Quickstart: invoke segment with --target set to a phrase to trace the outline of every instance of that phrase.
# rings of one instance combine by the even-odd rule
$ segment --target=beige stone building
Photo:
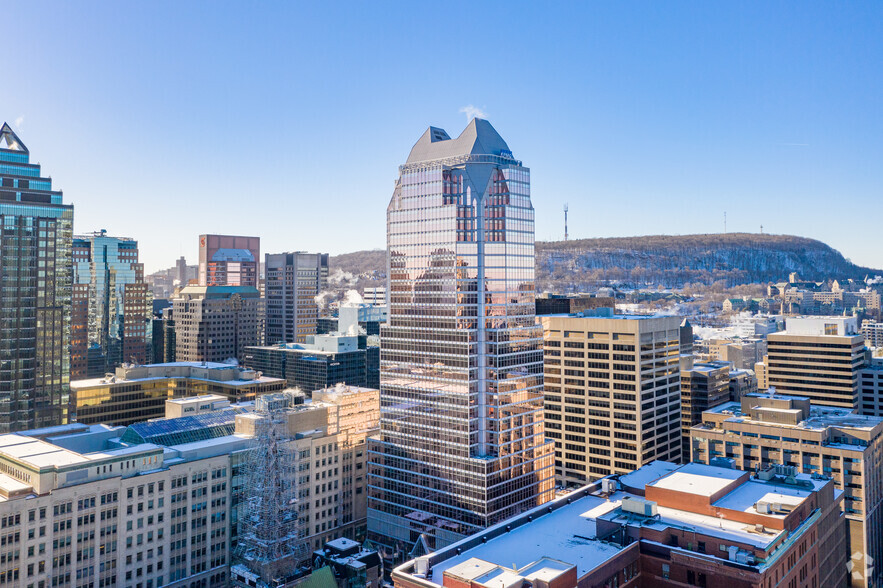
[[[257,288],[250,286],[185,286],[172,301],[176,344],[175,355],[176,361],[222,362],[232,358],[243,361],[243,351],[246,346],[262,345],[264,338],[265,302]]]
[[[286,410],[288,432],[298,456],[299,516],[302,537],[311,550],[319,549],[327,542],[341,536],[353,539],[364,540],[367,523],[367,496],[366,489],[367,463],[366,438],[378,432],[380,405],[379,390],[338,385],[332,388],[314,391],[310,402],[290,405]],[[261,418],[254,413],[243,413],[236,416],[236,433],[247,436],[254,435],[256,420]]]
[[[778,394],[806,396],[816,405],[846,408],[850,410],[859,408],[859,372],[865,365],[864,336],[859,332],[856,319],[849,317],[789,317],[786,322],[786,330],[768,335],[768,355],[764,358],[763,377],[765,386],[761,386],[761,372],[758,371],[759,387],[774,388]]]
[[[192,400],[214,408],[183,413],[189,402],[172,403],[171,413],[185,416],[115,427],[79,423],[0,436],[0,585],[33,588],[56,586],[110,586],[141,588],[227,587],[238,518],[232,510],[244,490],[239,472],[254,445],[251,405],[238,406],[211,395]],[[286,394],[295,404],[287,412],[289,441],[295,445],[300,537],[305,555],[340,537],[363,538],[366,524],[366,437],[377,431],[379,416],[379,391],[340,387],[314,392],[314,401],[296,405],[306,397],[301,393]]]
[[[753,369],[755,364],[762,360],[767,351],[767,345],[765,340],[756,338],[713,339],[708,342],[710,360],[731,362],[736,369]]]
[[[0,437],[0,552],[0,576],[4,585],[25,587],[72,586],[112,586],[140,588],[199,586],[227,586],[229,559],[230,453],[245,448],[247,440],[230,436],[210,444],[165,447],[147,443],[129,446],[117,442],[124,428],[74,424]]]
[[[692,461],[711,464],[726,460],[736,468],[747,471],[763,470],[776,465],[799,472],[832,479],[844,495],[843,508],[847,519],[851,553],[867,554],[852,561],[863,578],[853,581],[856,586],[879,585],[883,571],[873,563],[883,561],[883,544],[879,533],[883,522],[883,493],[881,473],[881,450],[883,446],[883,418],[857,415],[843,409],[813,405],[808,398],[774,395],[754,394],[743,397],[740,403],[727,403],[703,413],[702,423],[691,429]],[[869,574],[875,579],[870,582],[864,581]]]
[[[545,413],[546,436],[555,440],[556,462],[556,479],[563,484],[581,484],[612,474],[626,473],[654,460],[681,461],[680,386],[679,358],[681,318],[676,317],[634,316],[619,315],[604,318],[563,315],[540,316],[544,331]]]

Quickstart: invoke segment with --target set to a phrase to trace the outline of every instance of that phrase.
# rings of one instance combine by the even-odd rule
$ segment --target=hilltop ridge
[[[791,272],[796,272],[802,279],[820,281],[835,278],[863,279],[867,275],[879,274],[883,271],[855,265],[836,250],[818,240],[798,236],[745,233],[666,235],[584,239],[565,241],[536,241],[537,290],[562,292],[587,290],[607,284],[618,283],[635,286],[648,285],[676,288],[695,283],[708,284],[723,281],[726,286],[784,281]],[[338,271],[352,275],[351,288],[361,281],[383,279],[386,271],[386,250],[369,250],[333,256],[329,259],[331,275]]]

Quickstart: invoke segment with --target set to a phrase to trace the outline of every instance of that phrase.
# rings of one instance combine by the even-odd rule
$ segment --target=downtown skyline
[[[54,172],[53,182],[77,208],[75,232],[103,230],[139,240],[146,273],[171,266],[180,255],[196,260],[195,236],[204,233],[260,235],[265,251],[320,250],[334,254],[383,246],[383,208],[406,146],[424,126],[463,127],[469,114],[486,115],[531,163],[538,240],[563,238],[563,203],[570,204],[570,238],[723,232],[725,211],[728,230],[799,235],[822,240],[859,265],[883,268],[883,252],[867,244],[876,227],[872,215],[853,215],[832,223],[822,213],[834,201],[850,211],[869,205],[880,193],[883,124],[876,104],[882,85],[875,73],[883,47],[879,4],[855,4],[842,11],[819,4],[729,8],[677,3],[667,10],[608,7],[504,9],[502,5],[471,6],[461,26],[430,30],[428,23],[445,21],[436,7],[377,14],[366,8],[278,5],[213,11],[198,3],[161,10],[97,3],[82,9],[56,4],[51,12],[21,2],[5,9],[12,21],[24,23],[10,31],[12,45],[27,47],[27,59],[0,58],[3,70],[20,83],[3,102],[4,116],[27,144],[41,145],[39,161]],[[492,68],[469,64],[474,53],[502,56]],[[154,43],[155,38],[176,39],[176,43]],[[261,210],[275,210],[269,222]]]

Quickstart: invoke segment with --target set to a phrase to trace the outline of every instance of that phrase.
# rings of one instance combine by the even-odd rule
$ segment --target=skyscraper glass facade
[[[72,347],[72,379],[100,377],[126,362],[150,363],[152,356],[151,340],[152,332],[152,298],[144,278],[143,264],[138,262],[138,246],[135,240],[109,236],[102,231],[90,235],[78,236],[73,239],[73,273],[75,309],[83,305],[87,309],[85,329],[79,323],[81,314],[74,312],[74,330],[77,334],[82,330],[86,335],[85,340],[77,336]]]
[[[534,261],[534,213],[530,198],[529,170],[513,157],[505,142],[487,121],[474,119],[457,139],[451,139],[443,130],[431,127],[416,144],[401,172],[387,211],[389,282],[389,323],[381,328],[381,435],[369,445],[369,535],[378,542],[406,552],[418,543],[434,550],[551,499],[554,484],[553,447],[544,436],[542,330],[535,322]]]
[[[66,419],[70,375],[71,249],[73,206],[62,204],[62,192],[52,190],[50,178],[41,176],[40,165],[29,163],[29,152],[9,126],[5,123],[0,130],[0,433],[63,423]]]

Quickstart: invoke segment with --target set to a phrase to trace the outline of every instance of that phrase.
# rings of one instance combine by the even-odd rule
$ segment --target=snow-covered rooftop
[[[690,463],[648,485],[657,488],[677,491],[709,497],[731,485],[735,481],[746,474],[742,471],[696,463]]]
[[[590,538],[595,536],[595,519],[583,516],[586,512],[602,505],[609,504],[604,498],[597,496],[585,496],[550,513],[540,516],[530,523],[516,528],[485,543],[468,550],[457,556],[436,564],[432,569],[432,582],[442,585],[444,571],[454,568],[475,558],[501,566],[519,569],[535,562],[545,556],[575,565],[579,577],[601,564],[622,550],[618,546]]]

